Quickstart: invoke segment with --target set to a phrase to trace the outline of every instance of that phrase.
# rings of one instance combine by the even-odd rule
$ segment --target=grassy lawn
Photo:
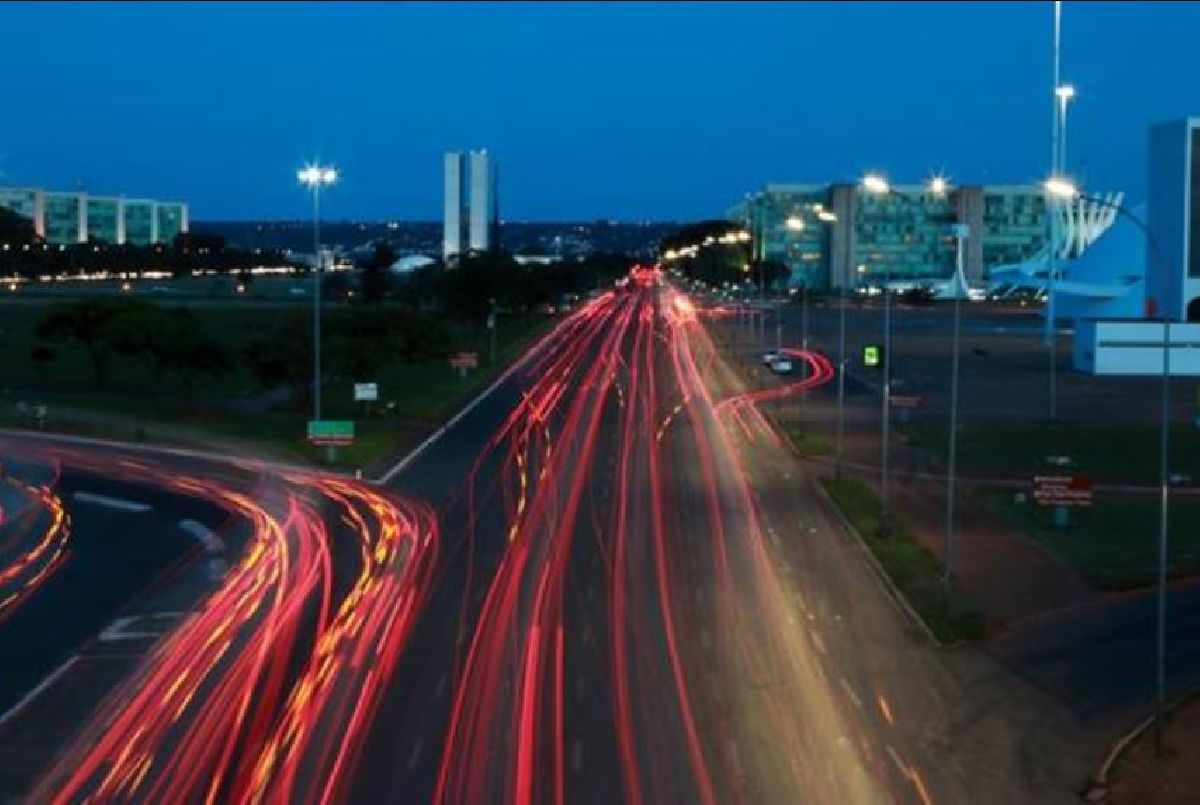
[[[32,427],[32,418],[17,411],[18,402],[47,405],[49,430],[132,441],[141,425],[148,441],[205,442],[210,435],[215,447],[222,442],[271,458],[298,461],[320,461],[322,452],[304,442],[306,416],[289,402],[233,409],[230,402],[251,399],[263,391],[243,368],[201,383],[189,394],[171,379],[159,382],[143,362],[114,358],[105,392],[95,389],[90,365],[82,351],[58,344],[55,360],[40,366],[28,356],[37,342],[32,330],[45,309],[44,303],[0,303],[0,426]],[[480,328],[453,331],[453,349],[478,352],[481,366],[463,378],[444,361],[390,362],[373,378],[379,385],[380,398],[368,416],[364,404],[353,402],[352,379],[330,380],[323,389],[323,415],[330,419],[353,419],[356,423],[355,444],[338,449],[337,467],[345,469],[363,468],[410,443],[477,391],[554,322],[545,316],[502,316],[499,321],[497,365],[488,367],[486,333]],[[291,315],[297,306],[240,301],[194,308],[209,333],[236,351],[253,337],[271,332],[280,316]]]
[[[995,510],[1043,544],[1100,588],[1114,590],[1132,589],[1152,584],[1156,576],[1158,550],[1159,502],[1155,496],[1131,496],[1097,495],[1094,507],[1075,510],[1067,527],[1060,530],[1054,526],[1052,510],[1029,502],[1018,504],[1011,493],[992,492],[988,499]],[[1176,496],[1171,499],[1168,572],[1172,577],[1200,573],[1200,500],[1193,497]]]
[[[1063,455],[1072,457],[1078,470],[1102,482],[1146,484],[1157,484],[1159,477],[1159,427],[1151,423],[1068,423],[1032,422],[1028,423],[991,423],[967,426],[961,430],[958,444],[960,469],[964,474],[1006,477],[1029,477],[1046,469],[1046,456]],[[1173,425],[1171,465],[1176,471],[1190,474],[1200,480],[1200,430],[1191,425]],[[945,427],[921,426],[904,431],[910,445],[928,450],[933,456],[945,459],[948,431]]]
[[[938,558],[894,524],[889,536],[880,536],[882,509],[880,502],[871,489],[861,480],[850,478],[822,478],[821,483],[919,616],[925,621],[939,641],[946,643],[983,636],[985,624],[981,611],[952,587],[948,602],[941,582],[943,566]]]
[[[832,453],[832,447],[822,435],[811,429],[798,425],[794,425],[786,428],[786,433],[801,456],[809,457],[824,456]]]

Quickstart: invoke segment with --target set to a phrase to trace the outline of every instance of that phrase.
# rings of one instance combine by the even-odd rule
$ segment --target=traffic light
[[[882,364],[884,350],[882,346],[877,344],[868,344],[863,346],[862,356],[862,360],[864,367],[871,368],[877,367]]]

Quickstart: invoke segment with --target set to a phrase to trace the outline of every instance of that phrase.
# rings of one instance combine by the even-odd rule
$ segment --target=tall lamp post
[[[314,258],[313,281],[313,421],[321,421],[321,329],[322,261],[320,247],[320,194],[323,187],[334,184],[339,177],[335,168],[314,163],[305,167],[297,172],[297,179],[311,191],[313,202],[313,236]],[[332,448],[327,451],[327,457],[331,459],[334,454]]]
[[[845,346],[845,308],[843,304],[840,312],[839,335],[838,428],[836,459],[836,476],[840,478],[842,465],[842,442],[843,434]],[[809,298],[811,286],[810,278],[806,271],[801,300],[801,348],[807,351],[809,344]],[[831,226],[839,220],[836,215],[819,204],[813,204],[811,208],[820,223]],[[785,225],[789,231],[798,233],[804,231],[805,227],[804,219],[798,215],[793,215],[786,218]],[[800,395],[801,405],[806,398]]]
[[[885,532],[889,529],[890,503],[890,422],[891,348],[890,261],[885,266],[883,293],[884,338],[881,433],[881,487],[882,527]],[[902,199],[911,200],[909,195],[892,187],[883,174],[869,173],[862,179],[861,188],[869,194],[877,196],[894,196]],[[926,184],[926,192],[940,196],[946,195],[949,188],[947,179],[936,175]]]
[[[953,224],[952,231],[956,244],[956,275],[952,283],[953,299],[952,367],[951,376],[950,423],[947,469],[946,529],[944,551],[944,570],[943,581],[945,600],[948,606],[950,586],[953,574],[953,552],[955,525],[956,487],[956,463],[957,457],[961,314],[961,298],[966,292],[966,287],[959,287],[958,279],[964,276],[964,243],[969,234],[968,224]]]
[[[1170,388],[1171,318],[1165,303],[1162,309],[1162,363],[1160,413],[1160,499],[1158,531],[1158,566],[1157,570],[1155,650],[1155,745],[1157,754],[1162,752],[1162,737],[1165,702],[1165,645],[1166,585],[1168,552],[1170,461]],[[1045,182],[1044,187],[1049,195],[1069,200],[1081,200],[1110,208],[1131,222],[1142,232],[1154,257],[1154,268],[1163,278],[1163,288],[1168,283],[1167,269],[1161,248],[1146,223],[1123,206],[1103,198],[1085,194],[1067,178],[1055,176]]]

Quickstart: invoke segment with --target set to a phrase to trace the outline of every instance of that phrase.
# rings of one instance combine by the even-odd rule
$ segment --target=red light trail
[[[108,476],[157,485],[216,503],[253,526],[244,555],[196,611],[157,645],[137,670],[111,693],[42,780],[32,797],[38,801],[334,801],[342,795],[370,721],[426,595],[439,544],[434,513],[426,505],[397,499],[354,481],[297,473],[284,478],[263,477],[250,493],[238,491],[215,479],[182,476],[136,461],[102,462]],[[335,598],[334,537],[314,507],[323,499],[337,507],[340,521],[356,537],[359,571],[346,592]],[[65,459],[77,467],[97,461],[80,453]]]

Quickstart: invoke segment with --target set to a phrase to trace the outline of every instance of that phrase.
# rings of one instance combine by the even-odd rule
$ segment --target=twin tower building
[[[495,248],[498,225],[498,209],[496,201],[496,165],[486,150],[464,152],[456,151],[444,153],[444,208],[442,257],[449,264],[459,256],[473,252],[486,252]]]

